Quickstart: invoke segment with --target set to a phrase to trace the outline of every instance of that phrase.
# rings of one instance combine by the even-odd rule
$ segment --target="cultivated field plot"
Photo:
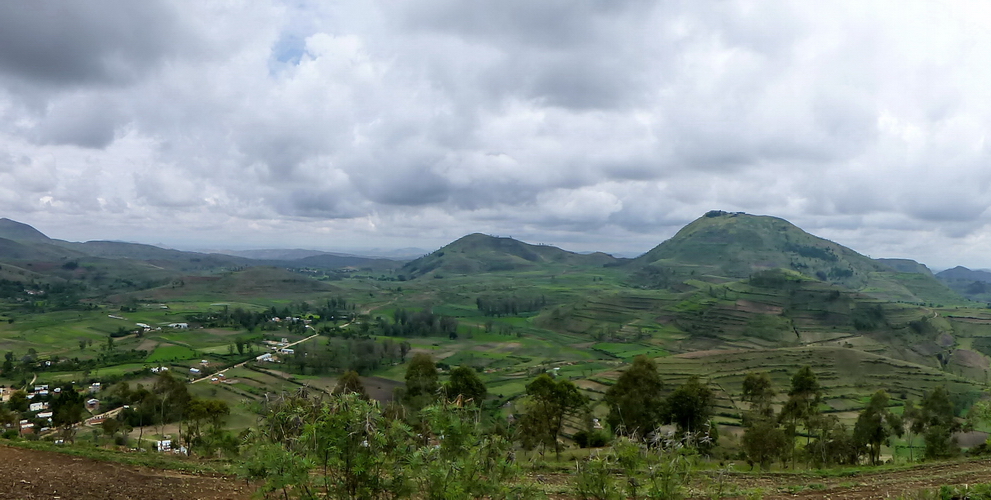
[[[252,489],[243,482],[227,477],[201,475],[112,463],[47,451],[30,450],[0,445],[0,452],[4,465],[0,470],[0,499],[23,500],[62,498],[74,500],[107,499],[171,500],[178,498],[213,500],[227,499],[235,500],[251,498]]]

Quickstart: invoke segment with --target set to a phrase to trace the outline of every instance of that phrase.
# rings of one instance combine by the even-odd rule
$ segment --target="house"
[[[167,372],[170,369],[167,367],[153,367],[149,370],[153,373]]]
[[[201,373],[201,370],[197,368],[190,368],[189,371],[192,374],[197,375]]]
[[[99,405],[100,401],[98,399],[92,398],[88,400],[87,400],[85,404],[85,405],[88,410],[92,410],[96,409]]]
[[[281,353],[288,354],[294,354],[294,349],[288,348],[284,348],[280,350]]]
[[[161,452],[171,451],[172,440],[160,440],[156,442],[156,449]]]
[[[31,403],[29,406],[29,411],[32,412],[37,412],[41,411],[45,409],[45,403]]]
[[[53,413],[54,412],[48,411],[44,411],[46,412],[41,412],[37,414],[37,418],[43,419],[47,419],[50,423]]]
[[[101,383],[99,382],[94,382],[89,388],[89,392],[92,393],[96,393],[100,391],[101,387]]]
[[[264,362],[267,361],[272,361],[273,355],[270,353],[266,353],[256,357],[256,361]]]
[[[184,323],[172,323],[168,325],[170,328],[177,329],[188,329],[188,323],[182,322]]]
[[[136,323],[137,326],[147,330],[150,330],[152,327],[150,325],[143,323]]]
[[[201,363],[203,365],[208,365],[209,363],[209,361],[207,360],[201,360],[200,364]]]

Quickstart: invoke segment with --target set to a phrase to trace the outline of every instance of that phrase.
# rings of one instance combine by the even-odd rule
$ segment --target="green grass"
[[[185,346],[179,345],[160,345],[146,358],[146,362],[152,363],[166,361],[182,361],[201,357],[197,351]]]

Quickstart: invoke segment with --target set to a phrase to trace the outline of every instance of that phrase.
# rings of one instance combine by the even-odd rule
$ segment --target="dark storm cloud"
[[[0,7],[0,73],[32,84],[39,83],[57,86],[99,83],[121,83],[132,81],[166,57],[186,51],[196,42],[179,22],[180,14],[172,3],[153,0],[134,2],[102,1],[69,2],[41,0],[22,2],[4,2]]]

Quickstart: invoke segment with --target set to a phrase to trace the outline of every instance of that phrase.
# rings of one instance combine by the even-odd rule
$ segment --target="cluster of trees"
[[[29,399],[27,392],[22,390],[15,391],[5,404],[0,404],[0,426],[5,428],[9,426],[10,430],[5,431],[4,436],[17,435],[20,420],[27,420],[33,424],[35,429],[41,429],[46,427],[61,428],[66,439],[71,440],[72,436],[71,430],[73,425],[81,420],[85,410],[84,397],[73,384],[68,383],[52,389],[47,395],[35,394]],[[47,411],[52,413],[51,420],[38,418],[39,411],[29,411],[30,403],[48,403]]]
[[[545,296],[535,297],[521,297],[515,296],[507,297],[485,296],[481,296],[476,299],[476,308],[486,316],[515,316],[521,313],[534,312],[540,311],[547,303]]]
[[[697,377],[691,377],[684,383],[667,394],[653,361],[645,356],[637,356],[630,368],[623,372],[612,387],[607,391],[604,400],[609,409],[607,422],[617,435],[657,441],[666,438],[656,431],[661,425],[675,424],[681,437],[686,437],[704,452],[710,449],[718,439],[718,430],[709,422],[712,416],[714,396],[713,391]]]
[[[123,435],[135,428],[142,428],[139,440],[143,437],[143,428],[147,426],[163,426],[170,423],[179,423],[177,440],[189,450],[205,455],[221,453],[235,454],[238,446],[237,438],[224,428],[224,422],[231,410],[224,400],[197,398],[189,394],[185,381],[172,376],[169,372],[161,372],[150,389],[139,383],[133,388],[126,382],[117,383],[103,395],[103,408],[128,407],[119,413],[113,424],[104,424],[104,430],[112,436],[120,430]]]
[[[42,359],[34,348],[30,348],[28,352],[18,360],[10,350],[4,354],[3,362],[0,362],[0,376],[12,378],[38,372],[51,371],[90,371],[103,367],[144,361],[148,355],[148,351],[131,349],[127,350],[113,349],[113,337],[108,337],[108,341],[101,345],[101,351],[96,357],[87,359],[71,358],[54,355]]]
[[[808,462],[818,467],[839,464],[857,464],[865,457],[870,464],[879,464],[881,447],[889,444],[892,437],[900,437],[908,433],[911,454],[915,436],[924,435],[924,456],[931,459],[951,457],[960,451],[951,435],[961,428],[955,417],[954,406],[946,389],[938,388],[926,394],[919,407],[907,400],[901,415],[892,411],[890,397],[882,390],[877,391],[859,415],[852,429],[840,423],[835,416],[822,414],[819,410],[823,394],[816,375],[810,367],[803,367],[793,375],[787,397],[779,411],[775,411],[774,402],[777,395],[768,373],[749,373],[743,382],[743,399],[750,407],[743,417],[745,430],[742,441],[743,450],[751,464],[766,469],[776,460],[794,465],[800,450]],[[804,449],[798,450],[796,440],[800,427],[806,436]]]
[[[400,342],[387,338],[377,341],[370,338],[346,338],[332,337],[323,342],[313,341],[300,344],[294,347],[294,353],[281,356],[286,370],[292,373],[319,375],[331,373],[339,373],[350,370],[360,373],[368,373],[384,365],[404,362],[411,348],[409,342]]]
[[[225,306],[222,310],[186,315],[187,321],[212,328],[242,328],[252,332],[257,329],[264,330],[273,330],[280,329],[284,324],[271,321],[275,318],[299,318],[297,322],[290,321],[285,323],[286,327],[296,326],[301,329],[304,323],[304,319],[313,324],[350,319],[355,315],[355,306],[349,303],[342,297],[328,299],[318,304],[311,304],[305,301],[294,302],[280,309],[273,306],[263,311],[251,311],[238,307],[231,309]]]
[[[393,323],[389,324],[381,318],[377,326],[382,335],[397,337],[413,337],[446,336],[453,339],[457,337],[458,322],[455,318],[434,314],[431,310],[419,311],[409,311],[401,308],[394,311],[393,316]]]

